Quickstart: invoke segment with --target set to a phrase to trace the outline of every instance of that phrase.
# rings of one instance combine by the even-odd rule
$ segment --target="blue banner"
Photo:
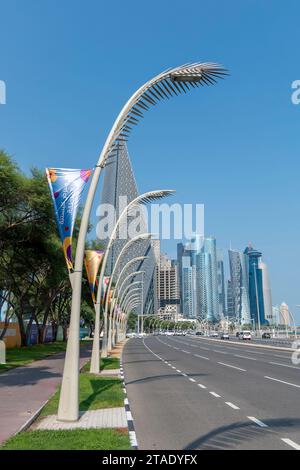
[[[73,269],[72,250],[72,236],[77,212],[80,201],[81,195],[85,185],[88,181],[91,174],[92,170],[53,168],[47,168],[46,171],[47,178],[54,206],[56,219],[65,257],[67,263],[68,269]]]

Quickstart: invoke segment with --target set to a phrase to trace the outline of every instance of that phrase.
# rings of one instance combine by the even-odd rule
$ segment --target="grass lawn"
[[[109,429],[96,429],[80,430],[61,431],[29,431],[18,434],[7,441],[0,449],[1,450],[130,450],[130,443],[127,430]]]
[[[105,358],[101,358],[101,362],[100,369],[102,370],[106,370],[119,369],[120,367],[120,359],[115,357],[109,357]],[[82,368],[82,372],[89,372],[90,364],[90,362],[89,362]]]
[[[120,379],[116,377],[99,377],[85,372],[80,374],[80,389],[79,400],[80,402],[79,407],[80,411],[83,411],[123,406],[124,400],[124,395]],[[57,391],[45,406],[42,411],[40,416],[44,416],[53,414],[57,414],[59,398],[59,389]]]
[[[53,343],[41,344],[25,347],[19,348],[7,349],[6,354],[6,364],[0,364],[0,373],[9,369],[17,367],[26,365],[36,360],[42,359],[50,355],[55,354],[59,352],[65,351],[66,347],[66,342],[55,342]]]

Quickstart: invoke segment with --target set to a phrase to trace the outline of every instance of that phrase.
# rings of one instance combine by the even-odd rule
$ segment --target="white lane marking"
[[[269,364],[281,366],[291,368],[300,370],[300,368],[295,366],[285,364],[274,362],[269,362]]]
[[[207,357],[196,354],[194,354],[194,356],[202,359],[209,360],[211,360]]]
[[[217,398],[221,398],[219,397],[221,396],[216,393],[212,391],[208,393],[210,393],[210,394]]]
[[[234,355],[235,357],[247,359],[254,361],[258,360],[257,359],[246,356],[240,355],[235,354],[237,355]]]
[[[227,355],[228,353],[223,351],[215,350],[213,350],[214,352]]]
[[[220,362],[218,362],[218,364],[228,367],[238,370],[246,372],[246,370],[232,365]]]
[[[179,373],[181,373],[181,370],[177,369],[175,370]]]
[[[202,384],[199,383],[198,386],[203,389],[204,389],[208,388]]]
[[[187,374],[186,373],[182,373],[182,377],[183,376],[187,377]]]
[[[211,349],[204,347],[199,347],[199,349],[205,350],[209,351]]]
[[[225,402],[226,404],[235,410],[239,410],[240,408],[232,403],[230,402]]]
[[[247,352],[254,354],[265,355],[265,353],[261,352],[254,351],[248,350],[244,350]]]
[[[292,439],[286,438],[281,438],[281,440],[292,447],[297,450],[300,450],[300,445],[291,440]]]
[[[300,385],[298,385],[291,383],[278,379],[267,376],[264,376],[264,378],[278,382],[288,385],[293,386],[299,388],[300,388]]]
[[[176,367],[174,366],[172,366],[172,369],[176,369]]]
[[[248,416],[248,419],[252,421],[259,426],[265,428],[269,426],[267,425],[258,419],[254,417],[250,416]]]
[[[188,379],[192,382],[196,382],[196,380],[192,378],[190,378]]]
[[[183,350],[181,351],[187,354],[190,354],[190,352],[185,350]]]

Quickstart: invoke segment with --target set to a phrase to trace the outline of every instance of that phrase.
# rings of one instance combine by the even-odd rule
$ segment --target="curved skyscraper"
[[[117,219],[128,203],[138,196],[138,190],[126,145],[120,145],[115,155],[109,158],[105,168],[103,185],[101,195],[101,205],[104,209],[106,203],[114,207]],[[132,271],[140,270],[145,271],[143,289],[144,313],[153,313],[154,309],[154,281],[155,259],[150,240],[138,242],[131,247],[124,256],[124,263],[135,257],[147,255],[149,258],[143,261],[138,265],[132,266]],[[128,240],[129,239],[122,236],[113,243],[113,245],[108,260],[106,274],[110,275],[119,252]],[[143,233],[147,232],[147,225],[142,213],[141,215],[138,233]],[[132,278],[131,282],[142,279],[140,275],[135,278]],[[127,222],[130,226],[131,218],[127,217]],[[103,240],[106,245],[108,240]]]

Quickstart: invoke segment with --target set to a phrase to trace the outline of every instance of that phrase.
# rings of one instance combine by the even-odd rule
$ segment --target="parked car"
[[[220,337],[222,340],[229,340],[229,334],[225,332],[221,334]]]
[[[238,331],[237,333],[236,331],[236,336],[237,338],[241,338],[243,334],[243,332],[242,331]]]
[[[271,334],[268,332],[264,332],[262,335],[262,339],[271,339]]]
[[[249,331],[245,331],[247,330],[243,331],[242,338],[244,340],[251,340],[251,332]]]
[[[202,336],[204,334],[200,331],[197,331],[195,334],[198,336]]]

